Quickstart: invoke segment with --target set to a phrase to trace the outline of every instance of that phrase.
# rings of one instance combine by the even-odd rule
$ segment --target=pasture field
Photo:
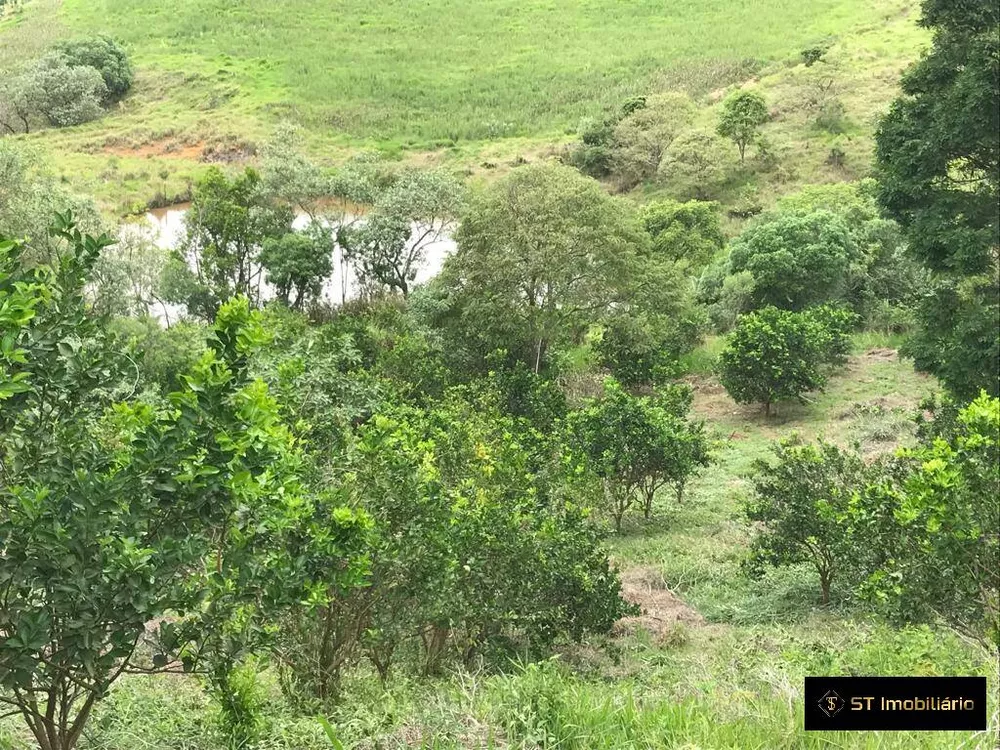
[[[445,165],[468,176],[489,177],[523,161],[553,156],[572,138],[581,118],[609,113],[631,96],[674,90],[689,91],[702,108],[701,119],[711,127],[723,89],[751,81],[767,95],[775,117],[765,130],[783,169],[763,180],[764,197],[810,182],[855,178],[868,169],[873,121],[897,92],[898,75],[926,42],[915,0],[741,0],[636,0],[533,0],[361,2],[186,0],[161,5],[135,0],[27,0],[22,11],[0,22],[0,69],[37,56],[56,39],[109,32],[127,43],[137,70],[137,84],[119,110],[87,125],[28,136],[50,150],[66,179],[119,214],[144,207],[155,188],[179,197],[209,162],[248,162],[279,121],[290,120],[304,126],[312,155],[332,166],[359,149],[372,149],[422,165]],[[846,110],[838,144],[845,157],[832,169],[826,163],[832,135],[815,132],[803,103],[815,82],[806,78],[820,70],[833,81]],[[832,45],[825,67],[803,68],[800,50],[819,43]]]

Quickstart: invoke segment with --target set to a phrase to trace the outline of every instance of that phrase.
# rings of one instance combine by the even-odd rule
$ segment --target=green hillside
[[[990,0],[28,0],[0,2],[0,750],[1000,750],[1000,65],[1000,6]],[[977,681],[928,685],[856,692],[823,676],[967,677]],[[859,697],[882,730],[851,731]]]
[[[788,184],[855,178],[867,170],[872,120],[894,96],[899,73],[927,40],[917,26],[914,0],[847,0],[730,2],[691,0],[620,2],[614,0],[459,3],[453,0],[327,3],[303,0],[282,3],[185,0],[160,6],[133,0],[30,0],[0,24],[0,70],[37,58],[56,40],[109,32],[127,44],[138,73],[132,94],[112,113],[88,125],[31,135],[58,156],[59,169],[82,190],[102,197],[118,212],[150,199],[150,176],[167,172],[167,194],[179,194],[207,157],[230,161],[248,159],[280,120],[304,125],[314,155],[333,164],[359,148],[372,148],[421,163],[446,163],[471,174],[501,171],[509,161],[546,155],[571,138],[581,118],[611,112],[630,96],[679,90],[693,95],[711,124],[720,89],[757,78],[777,115],[766,130],[787,163],[783,174],[769,182]],[[829,138],[811,128],[803,109],[802,48],[819,44],[832,45],[825,66],[845,106],[845,171],[823,176]]]

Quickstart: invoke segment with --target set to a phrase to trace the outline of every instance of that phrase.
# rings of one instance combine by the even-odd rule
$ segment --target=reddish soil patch
[[[669,590],[661,574],[651,567],[640,567],[625,571],[622,575],[623,594],[625,599],[641,607],[641,615],[623,618],[616,623],[614,630],[615,635],[633,634],[640,630],[648,631],[658,641],[669,640],[679,622],[689,626],[703,626],[706,622],[700,614]]]

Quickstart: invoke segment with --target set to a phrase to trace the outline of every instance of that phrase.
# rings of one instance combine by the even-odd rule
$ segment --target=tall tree
[[[731,273],[750,272],[754,280],[752,298],[757,307],[772,305],[783,309],[800,310],[808,306],[840,298],[846,290],[849,267],[857,254],[855,244],[846,223],[830,211],[818,210],[809,212],[777,212],[744,231],[731,245],[729,262]]]
[[[532,165],[518,169],[486,190],[471,206],[456,235],[458,250],[446,262],[444,275],[459,309],[459,324],[472,340],[507,343],[536,372],[541,368],[552,345],[602,317],[616,299],[622,298],[637,251],[647,239],[626,205],[605,194],[597,182],[570,168],[556,165]]]
[[[1000,7],[992,0],[924,0],[921,24],[934,31],[933,48],[902,77],[903,92],[881,123],[875,144],[880,205],[904,227],[911,253],[935,275],[933,284],[918,309],[919,328],[907,347],[918,367],[937,375],[956,395],[972,399],[981,388],[994,395],[1000,392],[1000,339],[996,323],[1000,315],[1000,120]]]

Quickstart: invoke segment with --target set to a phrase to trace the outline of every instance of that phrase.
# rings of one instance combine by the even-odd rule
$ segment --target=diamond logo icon
[[[843,698],[833,690],[828,690],[821,698],[818,703],[820,708],[829,718],[833,718],[842,710],[846,703]]]

